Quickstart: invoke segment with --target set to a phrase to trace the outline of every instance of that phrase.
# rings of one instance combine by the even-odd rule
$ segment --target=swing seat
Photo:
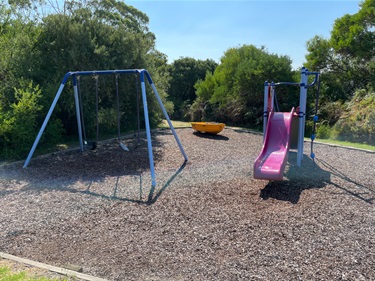
[[[128,147],[120,141],[119,140],[119,144],[121,148],[125,151],[130,151]]]
[[[88,141],[90,142],[84,141],[84,145],[85,149],[90,150],[95,150],[97,147],[97,142],[93,141]]]

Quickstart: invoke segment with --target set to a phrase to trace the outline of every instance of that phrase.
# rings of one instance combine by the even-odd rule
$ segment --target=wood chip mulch
[[[23,162],[0,166],[0,251],[25,258],[61,267],[72,264],[82,267],[84,273],[110,280],[375,280],[375,153],[319,144],[314,145],[315,162],[309,158],[310,143],[305,143],[305,155],[300,168],[296,164],[296,151],[290,152],[284,180],[279,183],[253,179],[253,164],[262,147],[262,135],[227,127],[217,136],[194,133],[190,127],[176,130],[190,160],[186,164],[169,129],[154,131],[152,137],[157,185],[152,188],[146,140],[144,135],[138,148],[132,138],[124,140],[132,151],[124,152],[115,141],[99,144],[96,150],[81,152],[75,150],[32,159],[28,168],[22,168]]]

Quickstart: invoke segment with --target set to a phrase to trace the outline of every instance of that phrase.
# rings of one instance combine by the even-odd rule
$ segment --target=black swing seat
[[[84,148],[87,150],[95,150],[97,147],[97,142],[93,141],[84,141]]]

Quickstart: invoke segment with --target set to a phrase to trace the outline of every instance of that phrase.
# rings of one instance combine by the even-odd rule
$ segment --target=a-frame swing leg
[[[80,112],[81,107],[78,90],[77,83],[77,79],[76,75],[74,75],[72,76],[73,82],[74,96],[76,109],[77,123],[80,149],[81,153],[84,149],[82,134],[82,130],[81,123],[82,125],[81,118],[81,110]]]
[[[156,179],[155,175],[154,164],[152,148],[151,134],[149,121],[148,110],[146,92],[145,82],[144,75],[144,71],[141,71],[139,75],[140,75],[142,94],[142,96],[144,111],[145,122],[147,139],[148,150],[150,169],[152,182],[152,186],[156,186]]]
[[[188,161],[188,158],[179,139],[175,130],[168,115],[160,97],[154,84],[149,74],[145,70],[141,70],[139,74],[140,76],[142,92],[142,97],[144,110],[146,130],[147,140],[148,144],[148,148],[150,167],[152,182],[152,186],[156,186],[156,181],[155,174],[153,157],[151,136],[149,120],[148,114],[148,110],[146,96],[145,78],[144,76],[146,73],[149,84],[152,88],[156,98],[163,113],[168,123],[177,143],[180,150],[185,160],[185,162]]]
[[[172,132],[180,150],[185,160],[185,162],[188,161],[188,158],[185,152],[181,143],[175,130],[169,117],[158,93],[154,84],[152,83],[151,82],[151,86],[158,101],[159,105],[160,106],[167,121]]]

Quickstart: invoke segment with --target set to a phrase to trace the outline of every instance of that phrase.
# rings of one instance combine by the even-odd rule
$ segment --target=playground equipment
[[[27,167],[32,157],[51,116],[64,88],[70,77],[72,78],[73,82],[75,106],[77,119],[78,131],[80,150],[84,151],[84,142],[82,134],[82,127],[84,124],[81,113],[82,107],[80,103],[79,87],[77,82],[80,76],[86,76],[90,75],[95,77],[96,83],[95,93],[96,97],[96,112],[98,117],[98,94],[97,77],[101,75],[115,75],[117,107],[118,113],[118,122],[119,124],[119,112],[118,75],[125,75],[136,74],[140,79],[143,105],[146,131],[147,139],[150,170],[152,182],[152,186],[156,186],[156,180],[154,166],[152,147],[151,135],[147,102],[145,76],[148,82],[151,87],[159,105],[166,119],[181,152],[186,162],[188,158],[185,152],[174,128],[149,73],[144,69],[129,69],[127,70],[109,70],[87,71],[79,71],[66,73],[58,90],[36,138],[25,162],[23,166],[25,168]],[[118,138],[119,144],[124,150],[129,150],[125,145],[121,143],[120,136],[120,129],[118,124]],[[97,119],[97,136],[99,128]]]
[[[119,80],[118,82],[119,75],[117,74],[115,75],[116,93],[117,113],[117,120],[118,138],[118,142],[121,148],[126,151],[130,151],[128,147],[123,143],[121,141],[121,134],[120,125],[121,121],[120,106],[119,87]],[[137,146],[141,145],[140,144],[140,128],[139,109],[139,97],[138,93],[137,80],[136,82],[136,88],[137,112],[138,136],[137,140],[138,140]]]
[[[302,68],[300,83],[288,82],[271,83],[265,82],[264,93],[263,137],[263,146],[260,154],[256,159],[254,163],[254,178],[258,179],[273,180],[282,180],[285,168],[288,158],[289,149],[297,149],[297,165],[300,166],[303,158],[304,138],[305,129],[306,111],[307,89],[315,85],[319,78],[319,72],[309,72],[307,68]],[[275,90],[278,85],[292,85],[300,87],[300,100],[298,109],[293,109],[289,112],[274,112],[275,96]],[[318,120],[316,111],[314,118],[314,130],[310,140],[312,144],[315,137],[315,124]],[[308,76],[314,75],[314,81],[308,85]],[[312,150],[311,144],[311,157],[313,160],[315,156]]]
[[[221,132],[224,129],[225,125],[224,123],[206,122],[191,122],[192,128],[197,131],[203,133],[217,134]]]
[[[84,148],[92,150],[96,149],[99,135],[99,76],[94,74],[92,78],[95,80],[95,109],[96,137],[95,141],[88,141],[87,139],[85,121],[85,117],[83,105],[86,102],[83,102],[82,95],[81,85],[82,83],[81,81],[83,77],[77,75],[77,81],[78,93],[80,108],[81,119],[83,138]],[[118,138],[117,140],[121,148],[126,151],[131,151],[121,140],[121,119],[120,106],[119,83],[119,74],[114,74],[115,80],[116,104],[117,120],[117,124]],[[138,75],[134,74],[135,89],[136,95],[137,126],[138,130],[137,137],[137,144],[135,148],[140,145],[140,124],[139,101],[139,86]],[[130,79],[131,79],[131,75],[127,75]]]

